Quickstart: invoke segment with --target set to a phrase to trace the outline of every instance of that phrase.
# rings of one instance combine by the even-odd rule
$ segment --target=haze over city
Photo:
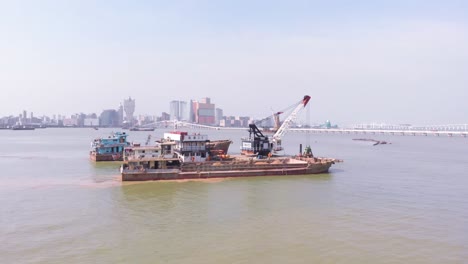
[[[260,118],[291,105],[307,94],[312,96],[310,118],[317,122],[329,119],[337,123],[373,122],[429,124],[434,123],[466,123],[468,84],[468,3],[464,1],[254,1],[215,2],[211,1],[111,1],[5,1],[0,3],[0,76],[0,116],[20,114],[25,108],[37,115],[72,114],[79,111],[99,113],[104,109],[117,108],[122,99],[131,96],[137,100],[136,114],[158,114],[168,110],[170,101],[197,99],[209,97],[228,115],[242,115]]]

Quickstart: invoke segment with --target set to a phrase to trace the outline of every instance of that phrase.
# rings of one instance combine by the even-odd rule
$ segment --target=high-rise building
[[[100,126],[107,127],[117,127],[119,119],[117,110],[112,109],[108,109],[110,110],[104,110],[101,114],[99,119],[100,125]]]
[[[170,102],[170,107],[169,112],[171,121],[172,120],[179,120],[179,101],[174,100]]]
[[[117,113],[118,111],[118,119],[119,123],[118,121],[119,124],[117,125],[122,126],[124,119],[124,113],[122,104],[120,104]]]
[[[238,116],[224,116],[220,121],[220,126],[231,127],[247,127],[249,123],[253,122],[252,121],[250,117],[244,116],[246,117]]]
[[[164,111],[161,115],[161,121],[165,121],[170,120],[170,114],[169,114],[165,112]]]
[[[195,112],[194,105],[195,105],[193,101],[191,99],[189,102],[188,109],[189,107],[188,112],[188,121],[194,123],[195,121]]]
[[[185,121],[189,121],[189,110],[187,107],[187,103],[188,102],[175,100],[170,102],[170,116],[171,120],[177,120],[181,121],[181,120]]]
[[[180,120],[184,121],[188,121],[189,119],[189,111],[187,102],[183,101],[180,101],[179,108],[179,112]]]
[[[220,122],[223,118],[223,110],[219,108],[216,108],[215,111],[215,119],[216,125],[220,125]]]
[[[123,109],[125,112],[125,120],[131,123],[133,122],[133,117],[135,109],[135,99],[131,99],[131,97],[127,98],[129,99],[124,100]]]
[[[24,125],[27,121],[27,112],[28,111],[24,110],[23,111],[22,120],[23,118],[22,122]]]
[[[206,97],[207,98],[201,98],[203,99],[198,102],[194,101],[192,106],[194,111],[195,117],[195,123],[202,124],[210,125],[214,125],[216,121],[215,120],[215,105],[211,103],[211,102],[210,98]]]

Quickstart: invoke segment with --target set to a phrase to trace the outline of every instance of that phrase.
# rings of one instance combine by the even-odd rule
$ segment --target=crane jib
[[[304,106],[305,107],[311,98],[310,96],[306,95],[305,94],[303,101],[302,102]]]
[[[294,107],[294,109],[287,117],[276,131],[272,137],[265,136],[255,124],[249,124],[249,138],[242,141],[241,152],[244,154],[253,154],[261,156],[266,156],[272,152],[276,152],[282,150],[281,141],[282,138],[296,118],[300,111],[305,108],[311,97],[305,94],[304,98],[290,107]],[[279,114],[284,113],[281,111],[274,114],[275,122],[279,124]],[[260,120],[262,121],[267,119],[267,118]]]

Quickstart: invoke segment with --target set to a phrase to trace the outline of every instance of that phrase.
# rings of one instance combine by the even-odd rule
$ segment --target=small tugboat
[[[127,141],[127,134],[124,132],[116,132],[107,138],[102,138],[94,139],[91,145],[92,149],[90,152],[90,156],[91,160],[96,161],[123,161],[123,154],[124,148],[131,144]]]

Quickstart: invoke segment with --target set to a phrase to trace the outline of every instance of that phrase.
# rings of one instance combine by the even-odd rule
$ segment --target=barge
[[[156,167],[149,167],[145,166],[141,163],[124,167],[121,168],[122,181],[174,180],[187,179],[202,179],[215,178],[238,177],[267,176],[315,174],[326,173],[335,162],[333,159],[319,158],[290,158],[286,157],[280,158],[271,158],[267,160],[255,160],[254,158],[236,157],[231,160],[225,161],[208,161],[197,163],[185,163],[181,164],[177,159],[163,159],[151,160],[157,163]]]
[[[132,147],[124,151],[124,162],[121,168],[122,181],[171,180],[188,179],[261,176],[294,175],[327,173],[332,164],[340,160],[325,158],[318,158],[313,156],[310,146],[302,154],[302,144],[299,151],[300,155],[294,157],[278,156],[278,152],[284,150],[281,145],[282,137],[287,131],[299,112],[306,107],[311,97],[307,95],[294,105],[294,109],[282,124],[271,137],[264,135],[258,128],[255,123],[249,125],[249,138],[242,138],[241,155],[235,156],[226,155],[231,141],[217,142],[211,142],[206,135],[192,134],[185,132],[177,132],[165,133],[159,144],[151,147]],[[275,116],[279,125],[279,115],[282,111]]]
[[[147,132],[149,131],[150,132],[155,130],[155,128],[145,127],[132,127],[128,129],[131,131],[147,131]]]
[[[209,141],[206,135],[195,134],[189,135],[185,132],[164,133],[164,139],[154,146],[132,146],[125,149],[124,154],[124,162],[120,169],[122,181],[134,181],[196,179],[261,176],[292,175],[296,175],[326,173],[336,160],[327,158],[318,158],[310,156],[287,157],[261,156],[252,157],[243,155],[233,156],[211,152],[206,143]]]
[[[11,129],[14,130],[35,130],[35,127],[28,125],[14,125],[16,126],[12,126]]]

